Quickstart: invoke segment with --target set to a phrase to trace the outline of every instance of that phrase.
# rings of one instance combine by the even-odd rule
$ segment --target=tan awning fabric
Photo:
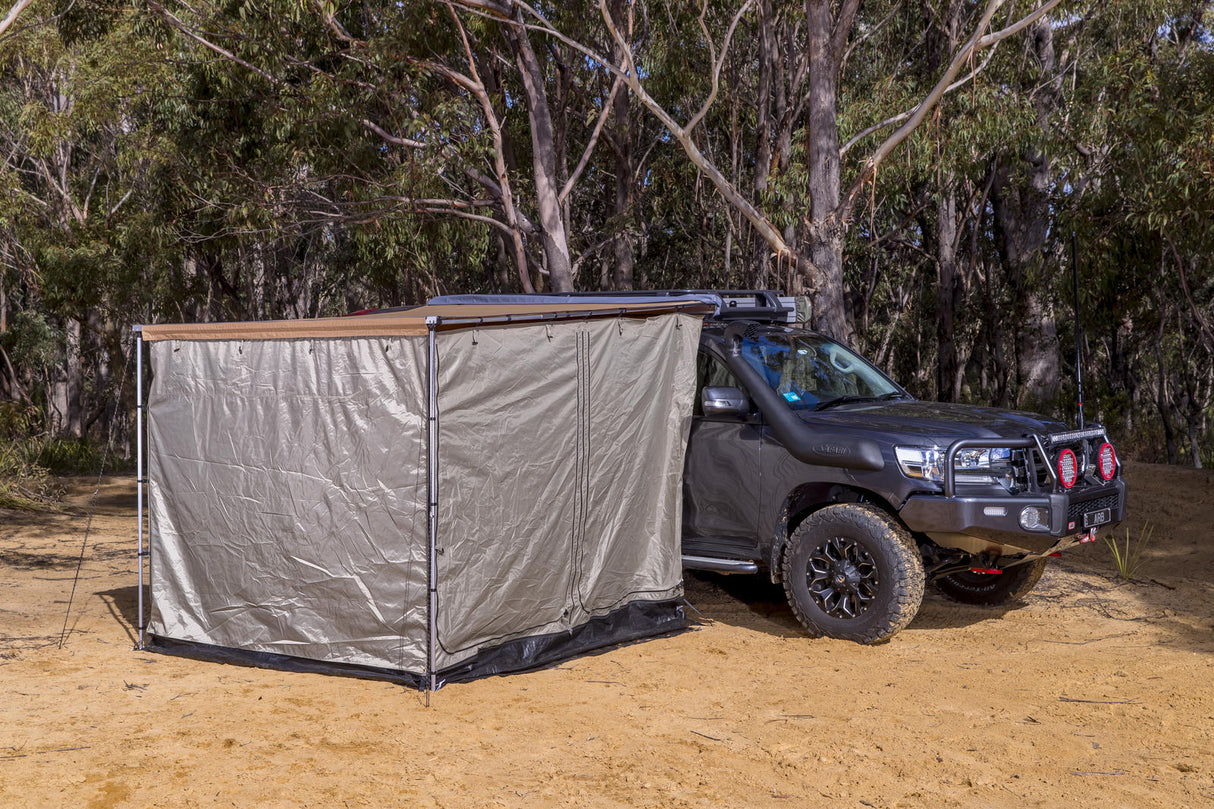
[[[349,337],[397,337],[420,336],[427,333],[426,318],[440,317],[442,329],[539,320],[560,320],[612,316],[647,316],[678,311],[699,314],[711,312],[710,306],[698,302],[672,301],[633,303],[575,303],[511,305],[466,305],[424,306],[406,310],[354,316],[291,320],[219,323],[195,323],[145,325],[140,328],[144,340],[268,340]]]

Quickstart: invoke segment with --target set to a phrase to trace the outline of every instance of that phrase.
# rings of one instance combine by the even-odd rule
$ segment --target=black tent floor
[[[635,601],[568,631],[518,639],[481,650],[470,660],[437,673],[436,686],[470,681],[481,678],[543,669],[578,656],[605,651],[625,644],[680,632],[687,628],[688,624],[681,602]],[[152,635],[147,648],[151,651],[211,662],[292,672],[322,674],[391,682],[423,690],[429,687],[430,678],[425,673],[338,663],[266,652],[219,646]]]

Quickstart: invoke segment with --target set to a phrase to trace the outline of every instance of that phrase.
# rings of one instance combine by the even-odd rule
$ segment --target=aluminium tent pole
[[[426,319],[428,334],[428,473],[428,620],[427,669],[429,690],[434,691],[437,687],[436,662],[437,628],[437,563],[438,455],[438,396],[436,330],[439,318],[429,315]]]
[[[145,633],[143,596],[144,592],[144,537],[143,532],[144,510],[143,425],[144,408],[143,397],[143,343],[141,326],[137,325],[133,327],[135,333],[137,381],[136,395],[137,401],[136,413],[137,421],[137,559],[138,576],[137,597],[138,608],[137,617],[138,642],[137,648],[141,650],[145,648]]]

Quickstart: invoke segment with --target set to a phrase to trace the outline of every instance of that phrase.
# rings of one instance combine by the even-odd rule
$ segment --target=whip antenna
[[[1077,389],[1078,411],[1078,427],[1082,430],[1085,426],[1083,398],[1082,371],[1082,328],[1080,318],[1080,308],[1076,238],[1075,231],[1071,233],[1071,257],[1073,288],[1074,310],[1075,346],[1075,369]]]

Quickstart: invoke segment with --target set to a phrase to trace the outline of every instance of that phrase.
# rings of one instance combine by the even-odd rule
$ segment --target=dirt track
[[[248,669],[132,651],[135,602],[133,481],[110,479],[102,486],[77,588],[71,595],[93,484],[80,482],[64,514],[0,514],[0,807],[282,806],[901,807],[1207,807],[1214,799],[1214,473],[1130,464],[1131,536],[1149,522],[1156,534],[1137,582],[1119,581],[1103,543],[1086,546],[1054,564],[1027,602],[1008,611],[961,607],[930,593],[917,619],[890,643],[875,647],[806,638],[774,589],[745,579],[689,578],[688,599],[704,618],[699,629],[567,662],[555,669],[446,687],[429,698],[397,686],[351,679]],[[69,633],[59,649],[66,614]]]

